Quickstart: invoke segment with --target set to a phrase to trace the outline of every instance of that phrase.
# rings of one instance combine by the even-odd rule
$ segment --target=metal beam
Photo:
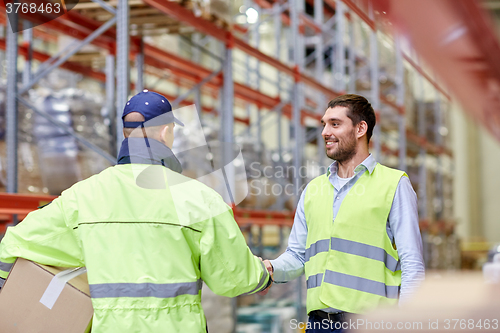
[[[334,14],[328,21],[324,23],[323,27],[323,31],[327,31],[333,28],[335,21],[336,18]],[[316,1],[318,0],[313,0]],[[316,9],[316,4],[315,7]],[[323,2],[322,0],[321,2]]]
[[[63,48],[58,51],[49,58],[40,64],[39,64],[37,72],[36,71],[35,76],[38,76],[45,69],[51,65],[56,61],[75,47],[81,43],[81,41],[77,39],[75,39],[70,43],[68,44]],[[30,82],[26,82],[23,86],[27,86]]]
[[[427,177],[426,156],[426,152],[425,145],[420,145],[419,156],[420,161],[419,172],[419,184],[418,188],[419,208],[419,217],[424,220],[428,218],[427,205]],[[418,75],[417,83],[418,95],[418,130],[418,134],[420,138],[425,138],[426,127],[425,118],[424,90],[422,75]]]
[[[256,9],[258,13],[258,20],[251,30],[252,30],[254,41],[254,47],[257,49],[261,48],[260,47],[260,34],[258,26],[261,23],[262,11],[260,7],[256,6]],[[261,85],[260,60],[256,59],[254,70],[255,76],[254,81],[255,79],[255,85],[256,89],[260,89]]]
[[[356,78],[357,80],[356,71],[356,46],[355,33],[354,28],[355,30],[355,24],[353,19],[350,19],[348,24],[349,28],[349,43],[348,66],[349,75],[348,92],[352,94],[356,94]]]
[[[144,43],[142,37],[140,40],[139,53],[136,54],[135,62],[136,66],[137,76],[136,84],[135,88],[137,93],[143,90],[144,88]]]
[[[345,49],[343,40],[344,36],[345,25],[344,6],[343,2],[339,1],[337,4],[335,17],[336,15],[336,41],[335,45],[336,55],[334,65],[335,63],[334,80],[333,85],[337,91],[345,91]]]
[[[404,71],[403,56],[401,48],[401,40],[399,35],[395,35],[395,46],[396,68],[396,75],[395,79],[396,87],[396,104],[399,109],[404,111],[405,84],[404,83]],[[406,151],[406,118],[404,113],[400,113],[398,116],[399,147],[399,169],[405,171],[407,170],[406,159],[407,152]]]
[[[223,100],[221,119],[221,129],[223,133],[223,138],[222,136],[224,142],[233,142],[234,140],[233,128],[234,124],[233,120],[233,114],[234,102],[233,98],[234,94],[234,90],[232,68],[232,47],[226,47],[225,54],[225,60],[223,64],[223,72],[224,82],[222,92],[222,102]],[[225,157],[224,161],[229,162],[229,156],[232,155],[230,151]]]
[[[196,63],[199,63],[201,60],[201,55],[200,50],[204,49],[200,44],[201,34],[197,32],[196,32],[191,35],[191,40],[188,42],[191,46],[191,60]],[[183,38],[187,39],[187,38],[181,35],[179,35],[180,38]]]
[[[116,138],[116,119],[115,96],[115,59],[114,55],[108,54],[106,57],[106,79],[105,83],[106,91],[106,107],[108,112],[109,126],[109,132],[112,138]],[[116,143],[115,140],[111,140],[110,147],[110,151],[113,152],[117,151]]]
[[[435,207],[436,216],[437,220],[441,220],[443,217],[444,200],[443,189],[443,174],[442,161],[443,157],[440,153],[436,158],[437,166],[435,177],[436,182],[435,186],[436,190],[435,199],[437,199],[437,207]],[[434,108],[435,126],[434,124],[435,145],[442,146],[443,142],[442,137],[440,132],[442,124],[442,120],[441,99],[439,92],[435,89],[436,100],[435,98]]]
[[[253,25],[252,30],[254,41],[254,47],[258,49],[260,48],[260,36],[259,27],[262,22],[263,24],[262,15],[262,11],[259,6],[255,6],[258,14],[258,18],[257,23]],[[261,107],[259,103],[257,103],[257,132],[256,134],[259,152],[260,155],[262,152],[262,112]],[[261,86],[261,70],[260,62],[257,58],[253,66],[255,66],[253,72],[255,73],[254,82],[256,89],[260,90]],[[267,20],[273,19],[270,15]]]
[[[109,5],[108,3],[102,0],[92,0],[93,2],[98,4],[103,8],[109,12],[114,15],[116,15],[117,11],[116,10],[113,6]]]
[[[436,81],[431,78],[429,74],[427,74],[419,64],[413,60],[410,56],[403,53],[403,58],[421,75],[442,94],[449,100],[451,100],[450,96],[443,88],[438,85]]]
[[[250,56],[246,54],[244,56],[244,80],[246,85],[250,87],[252,83],[251,80],[251,69]],[[252,106],[249,102],[245,106],[246,117],[250,120],[252,119]],[[244,38],[247,43],[250,41],[252,32],[254,32],[250,29],[247,29],[247,33],[244,36]],[[255,126],[255,122],[250,122],[249,126],[246,129],[246,133],[243,135],[250,135],[252,128]],[[244,6],[247,8],[251,7],[253,1],[249,0],[244,0]]]
[[[318,38],[316,43],[315,56],[315,62],[316,78],[322,83],[324,83],[324,51],[323,47],[324,41],[323,36],[321,33],[317,35]],[[323,4],[323,0],[314,0],[314,17],[317,25],[323,25],[324,16],[323,15],[324,9]]]
[[[114,17],[102,25],[96,30],[89,35],[75,47],[70,51],[60,58],[54,63],[45,68],[39,73],[37,73],[33,79],[25,86],[18,93],[22,94],[29,90],[32,87],[42,78],[55,68],[59,67],[63,63],[67,61],[72,55],[79,51],[82,47],[86,45],[92,41],[116,23],[116,17]]]
[[[300,134],[301,120],[300,113],[301,109],[300,88],[300,83],[298,79],[298,75],[295,75],[295,82],[293,88],[293,102],[292,106],[293,128],[293,134],[295,142],[294,147],[294,167],[296,171],[300,169],[302,157],[302,148],[303,150]],[[298,66],[300,62],[299,43],[299,21],[298,2],[302,0],[290,0],[290,12],[291,34],[293,51],[293,58],[296,68],[296,72],[299,72]],[[298,191],[302,183],[300,177],[294,177],[295,189],[297,190],[295,201],[298,202]]]
[[[213,72],[187,91],[182,94],[181,94],[171,103],[172,107],[176,107],[179,103],[185,99],[191,94],[195,92],[200,90],[203,85],[212,80],[215,76],[219,75],[222,71],[222,68],[218,70]]]
[[[271,109],[269,111],[264,117],[262,120],[262,123],[266,122],[275,112],[281,112],[283,107],[289,102],[285,102],[283,101],[281,102]],[[245,134],[243,135],[250,135],[255,125],[256,126],[258,125],[256,124],[250,124],[245,130],[243,133]]]
[[[23,40],[28,52],[26,58],[25,56],[25,61],[23,73],[23,85],[25,85],[31,80],[32,74],[33,46],[32,48],[33,37],[32,22],[25,20],[23,22]]]
[[[368,15],[361,9],[355,4],[353,0],[342,0],[343,2],[344,3],[366,23],[367,23],[370,28],[374,31],[376,31],[376,26],[375,22],[374,17],[373,15]],[[370,1],[370,5],[372,4]]]
[[[379,75],[378,52],[378,45],[377,34],[376,30],[370,30],[370,63],[371,85],[371,103],[376,113],[380,115],[380,96]],[[375,159],[381,162],[381,146],[382,148],[381,139],[382,141],[380,119],[381,118],[377,117],[378,123],[374,128],[373,132],[374,144],[374,151]],[[370,17],[374,16],[373,8],[370,6]]]
[[[205,47],[200,39],[201,38],[199,33],[194,33],[192,39],[194,40],[191,40],[184,36],[180,35],[179,36],[180,40],[184,41],[192,47],[192,58],[191,60],[197,63],[201,62],[200,61],[201,52],[207,55],[213,59],[217,59],[221,64],[223,60],[224,59],[219,56]],[[206,36],[210,39],[213,39],[209,36]],[[215,63],[217,62],[212,62]]]
[[[297,57],[298,58],[294,59],[295,65],[298,65],[301,73],[303,73],[305,69],[305,52],[304,37],[302,31],[302,24],[304,24],[303,18],[305,9],[304,7],[305,3],[304,0],[296,0],[295,2],[296,10],[298,31],[295,47],[294,53],[297,52]],[[322,85],[318,81],[314,79],[318,85]]]
[[[273,5],[273,18],[275,46],[275,58],[279,60],[281,51],[281,32],[282,28],[281,19],[281,6],[279,2],[275,2]],[[279,161],[282,162],[282,149],[283,145],[282,136],[283,136],[282,131],[282,107],[280,106],[278,110],[277,119],[277,140]],[[277,81],[278,97],[282,100],[282,91],[281,72],[278,70],[276,70]]]
[[[232,145],[234,141],[234,117],[233,113],[234,105],[234,87],[232,67],[232,44],[227,44],[225,47],[225,60],[223,64],[223,75],[224,81],[222,91],[222,105],[220,117],[223,147],[222,156],[223,166],[222,171],[226,181],[226,186],[228,197],[229,195],[227,203],[234,207],[235,201],[233,190],[235,187],[235,173],[234,166],[232,163],[231,156],[233,152]]]
[[[129,58],[129,45],[130,43],[128,27],[129,15],[129,6],[128,1],[118,1],[116,18],[117,16],[117,66],[116,113],[116,145],[117,149],[116,153],[117,155],[123,140],[123,126],[121,116],[129,95],[130,87]]]
[[[203,111],[201,93],[201,88],[198,88],[195,92],[194,103],[201,123],[203,114],[202,111]]]
[[[316,62],[315,66],[316,74],[316,78],[323,84],[325,80],[324,71],[325,73],[324,58],[324,39],[323,34],[317,34],[318,40],[316,46]],[[325,147],[324,140],[321,134],[323,129],[319,126],[315,134],[317,142],[316,143],[318,154],[318,163],[321,167],[324,164],[326,155],[324,149]],[[321,26],[325,27],[324,20],[324,5],[323,0],[314,0],[314,15],[316,23]],[[318,93],[318,113],[321,114],[321,109],[326,109],[325,95],[321,93]],[[334,15],[329,21],[329,22],[334,19]]]
[[[17,25],[18,23],[17,15],[8,15],[11,25],[6,25],[7,37],[7,60],[7,76],[6,99],[6,134],[7,156],[7,193],[17,193],[18,189],[18,111],[18,107],[16,98],[17,92],[17,56],[18,46],[17,44],[18,34],[12,31],[11,27]]]
[[[300,7],[299,2],[303,0],[289,0],[290,6],[290,16],[291,34],[293,49],[293,59],[295,66],[295,75],[293,76],[295,80],[293,87],[293,103],[292,107],[293,125],[294,147],[294,155],[293,164],[295,172],[294,182],[295,196],[295,203],[298,203],[299,197],[299,191],[303,181],[298,173],[302,164],[302,149],[304,149],[301,134],[302,136],[301,123],[301,109],[302,105],[301,92],[302,94],[301,83],[299,82],[300,74],[300,66],[301,62],[299,49],[301,46],[299,40],[299,11]],[[297,297],[296,301],[297,317],[300,321],[303,317],[302,294],[302,290],[303,288],[302,281],[299,277],[297,280]]]

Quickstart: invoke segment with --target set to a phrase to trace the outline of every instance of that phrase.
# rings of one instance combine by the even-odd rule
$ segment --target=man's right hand
[[[273,267],[269,260],[263,260],[260,256],[259,258],[263,263],[268,271],[271,277],[271,282],[272,280],[273,274]],[[266,289],[256,294],[263,296],[267,294],[272,285],[272,282],[271,283]]]
[[[274,269],[270,261],[271,260],[264,260],[260,257],[258,257],[265,266],[268,271],[271,275],[272,277]]]
[[[261,256],[260,258],[259,256],[260,261],[262,261],[262,262],[271,276],[270,279],[269,287],[257,293],[257,295],[266,296],[269,291],[269,290],[273,284],[273,270],[274,272],[273,266],[269,260],[262,260]]]
[[[272,277],[274,269],[270,261],[271,260],[263,260],[263,262],[266,268],[271,275]]]

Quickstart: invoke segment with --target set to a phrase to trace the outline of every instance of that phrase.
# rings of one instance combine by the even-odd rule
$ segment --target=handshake
[[[271,276],[271,280],[273,277],[273,272],[274,270],[272,265],[270,261],[266,259],[267,260],[263,260],[260,256],[259,258],[265,266]],[[272,285],[272,282],[266,289],[258,293],[258,295],[262,295],[263,296],[267,294]]]

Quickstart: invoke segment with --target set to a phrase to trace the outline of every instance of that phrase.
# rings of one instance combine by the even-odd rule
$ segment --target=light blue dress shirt
[[[400,304],[407,299],[424,278],[425,270],[422,253],[422,241],[418,221],[417,197],[408,177],[402,177],[397,187],[388,219],[386,229],[389,237],[396,245],[401,264],[402,274],[402,280],[400,298]],[[307,234],[307,227],[304,209],[304,200],[307,186],[301,194],[294,219],[294,223],[289,238],[287,250],[275,260],[271,260],[274,270],[274,280],[278,283],[283,283],[295,279],[304,273],[305,253]],[[371,153],[362,163],[355,168],[353,177],[344,184],[339,179],[337,172],[337,162],[333,162],[329,168],[329,179],[334,188],[334,195],[333,208],[334,222],[343,200],[359,178],[368,170],[371,175],[377,163]],[[335,312],[339,310],[329,308],[324,311]]]

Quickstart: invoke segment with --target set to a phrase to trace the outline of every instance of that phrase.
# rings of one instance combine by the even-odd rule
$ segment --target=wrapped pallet
[[[94,152],[82,147],[74,137],[70,134],[68,130],[79,134],[103,150],[108,151],[110,139],[109,128],[105,123],[103,115],[101,115],[102,103],[100,99],[77,89],[64,89],[56,92],[46,88],[41,88],[32,92],[30,98],[32,102],[44,115],[28,109],[21,109],[20,116],[20,129],[24,136],[24,140],[32,144],[32,155],[38,155],[33,164],[39,167],[42,185],[48,193],[57,195],[78,181],[101,171],[110,164]],[[57,120],[61,126],[55,125],[49,118]],[[30,182],[35,180],[25,179]]]

